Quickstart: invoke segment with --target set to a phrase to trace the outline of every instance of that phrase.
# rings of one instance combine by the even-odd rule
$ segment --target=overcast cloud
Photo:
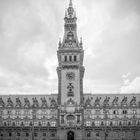
[[[69,0],[0,0],[0,94],[37,94],[39,93],[44,94],[57,93],[57,87],[58,83],[56,70],[57,62],[56,52],[58,47],[58,43],[59,37],[63,38],[63,28],[64,20],[63,22],[65,8],[68,6]],[[74,7],[76,8],[78,20],[78,31],[79,39],[82,35],[85,54],[84,64],[86,69],[84,80],[84,93],[140,93],[140,0],[73,0]]]

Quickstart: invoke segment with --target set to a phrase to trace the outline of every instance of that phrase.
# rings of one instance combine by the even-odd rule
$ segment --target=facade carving
[[[60,39],[57,52],[58,60],[58,65],[57,69],[58,79],[58,94],[46,95],[18,95],[8,96],[4,95],[0,96],[0,140],[105,140],[140,140],[140,94],[115,94],[117,95],[109,94],[93,94],[83,93],[83,80],[85,69],[83,65],[84,53],[82,39],[81,37],[80,42],[77,35],[77,26],[76,22],[77,20],[76,13],[70,0],[69,6],[65,13],[64,22],[64,36],[62,42]]]

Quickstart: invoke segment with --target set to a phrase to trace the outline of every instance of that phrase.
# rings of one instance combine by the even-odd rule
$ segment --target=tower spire
[[[73,0],[70,0],[69,7],[72,7],[73,6],[72,1]]]

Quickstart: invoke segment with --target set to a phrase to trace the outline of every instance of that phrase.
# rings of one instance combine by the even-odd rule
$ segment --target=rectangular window
[[[64,124],[64,115],[61,115],[61,124]]]
[[[72,61],[72,56],[69,56],[69,61]]]
[[[55,137],[55,133],[51,133],[51,137]]]
[[[77,115],[77,123],[80,123],[80,115]]]
[[[67,56],[64,56],[64,60],[66,63],[67,59]]]
[[[20,136],[20,134],[21,133],[17,132],[17,136]]]
[[[46,135],[46,133],[43,133],[44,138]]]
[[[29,135],[29,133],[26,133],[26,137],[30,136]]]
[[[9,134],[9,137],[13,136],[12,135],[11,131]]]
[[[74,61],[77,61],[77,56],[74,56]]]
[[[39,135],[36,133],[34,133],[34,136],[37,137]]]

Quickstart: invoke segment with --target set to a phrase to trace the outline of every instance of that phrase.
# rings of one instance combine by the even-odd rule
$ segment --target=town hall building
[[[84,53],[82,39],[79,41],[77,33],[77,19],[75,11],[72,4],[72,1],[70,0],[69,6],[65,13],[64,22],[64,34],[62,42],[60,40],[57,52],[58,60],[57,74],[58,76],[58,94],[44,95],[0,95],[0,140],[140,140],[140,94],[92,94],[84,93],[83,88],[83,80],[85,69],[83,65],[84,57]]]

